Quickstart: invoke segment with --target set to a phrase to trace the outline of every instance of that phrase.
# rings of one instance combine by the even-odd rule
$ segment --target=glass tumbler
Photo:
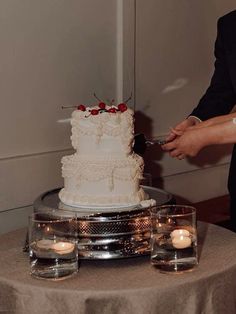
[[[77,273],[78,269],[77,229],[76,226],[77,222],[76,217],[56,217],[45,214],[35,213],[29,217],[29,246],[30,268],[30,272],[32,276],[45,279],[56,280],[64,279]]]
[[[198,264],[197,249],[196,211],[195,207],[184,205],[164,205],[159,207],[154,207],[150,209],[151,215],[151,264],[159,268],[161,272],[178,273],[191,270]]]

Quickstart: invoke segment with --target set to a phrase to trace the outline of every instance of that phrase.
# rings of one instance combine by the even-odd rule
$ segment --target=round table
[[[26,230],[19,230],[0,236],[0,312],[21,314],[48,313],[52,314],[89,313],[107,313],[111,314],[116,313],[136,313],[189,314],[200,313],[229,314],[236,313],[236,234],[223,228],[206,223],[198,222],[199,258],[199,265],[191,272],[180,274],[161,274],[158,269],[150,265],[149,257],[139,257],[117,260],[109,260],[105,261],[97,260],[82,260],[78,274],[74,277],[62,281],[52,282],[32,278],[29,274],[29,264],[27,254],[22,252],[22,247]]]

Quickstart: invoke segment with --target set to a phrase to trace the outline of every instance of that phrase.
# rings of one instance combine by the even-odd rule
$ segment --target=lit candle
[[[70,242],[65,242],[61,241],[59,242],[55,242],[55,240],[46,239],[42,239],[38,241],[37,242],[37,247],[44,250],[52,250],[59,254],[68,254],[72,252],[74,250],[75,244]]]
[[[172,238],[172,243],[174,247],[178,249],[182,249],[186,248],[190,246],[192,241],[191,242],[191,238],[189,236],[179,235],[181,236],[176,236]]]
[[[171,232],[171,235],[170,233],[171,238],[183,236],[188,237],[190,236],[190,232],[188,230],[184,229],[175,229],[175,230]]]
[[[55,253],[62,254],[67,254],[71,253],[74,249],[75,245],[74,243],[66,242],[58,242],[53,244],[53,249],[57,252]]]
[[[37,241],[37,246],[38,248],[48,250],[52,248],[54,243],[55,243],[54,240],[46,239],[42,239]]]

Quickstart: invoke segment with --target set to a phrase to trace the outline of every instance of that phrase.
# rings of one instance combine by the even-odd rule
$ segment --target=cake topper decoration
[[[90,108],[83,104],[71,106],[63,106],[60,108],[65,109],[76,109],[81,111],[85,111],[89,112],[89,115],[85,116],[88,117],[91,115],[97,115],[100,113],[108,113],[125,112],[128,108],[127,104],[132,98],[132,92],[129,98],[123,102],[118,104],[116,107],[114,104],[115,100],[113,98],[111,101],[107,101],[109,102],[109,105],[108,105],[97,96],[95,92],[93,95],[99,102],[97,106],[97,107]]]

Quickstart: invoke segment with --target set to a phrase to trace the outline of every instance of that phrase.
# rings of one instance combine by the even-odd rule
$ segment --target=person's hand
[[[170,129],[170,132],[166,138],[166,142],[168,142],[168,143],[173,141],[183,134],[186,130],[190,129],[200,124],[200,121],[194,117],[190,117],[192,116],[189,117],[176,125],[175,127]],[[162,149],[169,152],[172,157],[172,153],[169,151],[173,149],[168,147],[172,147],[172,145],[162,145]],[[174,157],[176,157],[179,159],[184,159],[186,155],[182,154],[177,154],[179,155]]]
[[[205,146],[206,135],[206,131],[204,131],[208,128],[187,128],[180,136],[176,136],[175,139],[161,146],[164,151],[168,151],[170,156],[175,158],[182,159],[186,156],[190,156],[191,157],[196,156],[201,149]]]
[[[170,133],[167,135],[166,140],[168,142],[172,141],[177,137],[183,134],[184,131],[189,128],[195,126],[199,123],[201,123],[197,119],[193,117],[189,117],[176,125],[175,127],[170,129]]]

